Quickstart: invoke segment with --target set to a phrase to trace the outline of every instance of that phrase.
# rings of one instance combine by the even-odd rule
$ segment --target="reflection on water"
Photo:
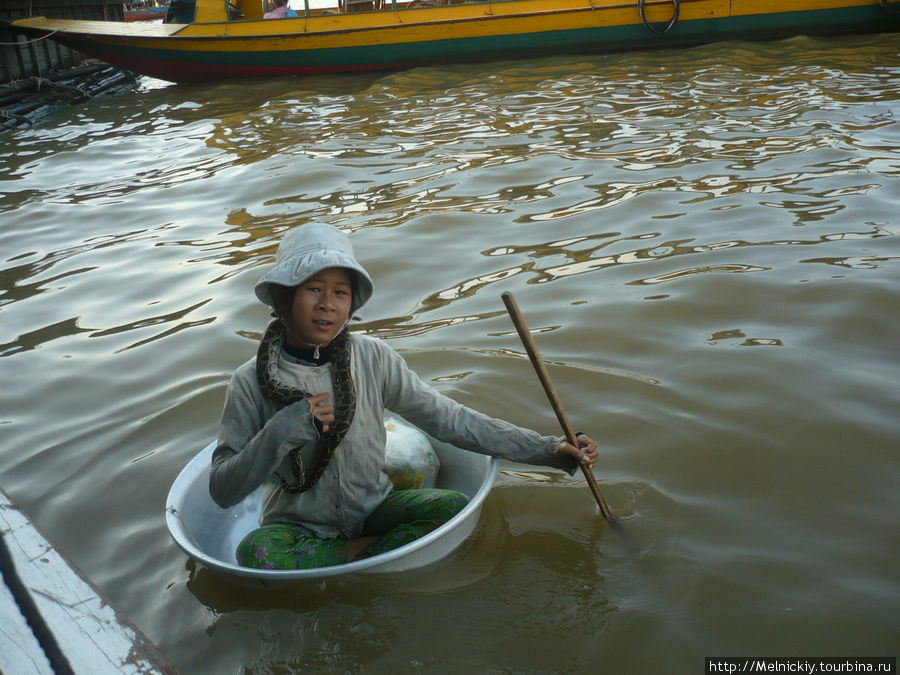
[[[43,127],[7,134],[0,149],[0,366],[4,384],[0,412],[0,472],[3,487],[65,551],[185,672],[396,669],[659,672],[695,672],[710,653],[884,655],[895,650],[900,593],[896,581],[898,390],[897,345],[900,169],[900,37],[891,35],[752,44],[730,43],[683,50],[418,69],[390,74],[174,86],[148,80],[134,96],[96,101],[61,113]],[[619,542],[601,522],[583,480],[510,464],[488,502],[477,534],[443,563],[409,574],[354,577],[281,588],[246,587],[186,561],[166,533],[161,509],[172,478],[215,433],[229,374],[253,353],[268,317],[251,288],[290,226],[322,219],[347,230],[377,289],[353,328],[388,340],[421,376],[454,398],[498,417],[556,434],[556,422],[498,295],[516,293],[574,425],[600,438],[604,454],[597,470],[605,497],[639,542],[635,550]]]

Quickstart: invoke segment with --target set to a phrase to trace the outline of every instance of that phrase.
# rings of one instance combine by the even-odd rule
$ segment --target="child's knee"
[[[430,502],[433,514],[441,520],[445,522],[464,509],[469,500],[463,493],[454,490],[436,489],[431,491]]]
[[[469,503],[468,497],[463,493],[456,491],[449,491],[448,501],[454,509],[455,508],[457,513],[463,509]]]

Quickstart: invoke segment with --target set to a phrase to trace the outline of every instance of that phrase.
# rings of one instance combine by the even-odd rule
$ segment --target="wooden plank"
[[[0,490],[0,532],[14,562],[17,574],[30,594],[41,616],[54,636],[63,654],[76,673],[111,674],[177,673],[176,669],[165,660],[154,645],[116,610],[99,592],[11,501],[4,491]],[[48,660],[28,626],[5,584],[0,591],[0,673],[52,673]]]
[[[110,22],[91,20],[66,20],[38,17],[18,21],[17,26],[32,27],[50,31],[64,31],[72,33],[111,36],[168,37],[180,31],[183,27],[176,24],[154,23],[140,24],[120,22]]]
[[[9,673],[34,673],[38,675],[53,675],[53,671],[34,634],[18,609],[12,594],[5,585],[0,584],[0,615],[3,619],[0,623],[0,668]]]

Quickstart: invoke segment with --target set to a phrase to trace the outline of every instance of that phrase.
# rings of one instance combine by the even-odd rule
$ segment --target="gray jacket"
[[[317,435],[309,405],[305,400],[284,407],[264,397],[256,377],[255,358],[237,369],[228,387],[217,447],[213,456],[210,477],[210,494],[222,508],[235,504],[258,487],[264,485],[261,524],[291,523],[303,526],[321,537],[358,537],[367,516],[383,501],[393,486],[384,471],[386,433],[382,422],[386,408],[437,438],[464,449],[521,462],[549,466],[574,473],[578,464],[571,456],[555,453],[561,437],[544,436],[501,420],[490,418],[442,395],[411,371],[401,356],[380,339],[355,334],[351,336],[352,359],[351,366],[357,399],[356,412],[351,426],[320,480],[308,491],[294,495],[283,490],[276,472],[283,476],[291,476],[287,454],[292,448],[316,442]],[[314,366],[297,363],[282,353],[278,366],[285,380],[310,393],[332,392],[330,365]]]

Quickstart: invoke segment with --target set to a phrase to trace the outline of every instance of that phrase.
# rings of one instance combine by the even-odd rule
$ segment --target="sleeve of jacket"
[[[275,404],[265,399],[256,382],[255,365],[251,362],[236,370],[228,386],[217,445],[211,460],[209,489],[211,497],[219,506],[226,508],[235,504],[271,478],[285,456],[291,449],[317,440],[308,403],[302,400],[278,410]]]
[[[441,394],[412,371],[401,356],[382,341],[379,351],[383,368],[383,394],[385,406],[436,438],[467,450],[529,464],[542,465],[560,469],[572,474],[577,470],[578,464],[570,455],[556,453],[561,436],[542,436],[536,432],[487,415],[467,407]]]

